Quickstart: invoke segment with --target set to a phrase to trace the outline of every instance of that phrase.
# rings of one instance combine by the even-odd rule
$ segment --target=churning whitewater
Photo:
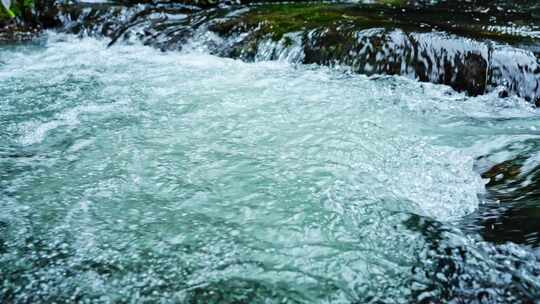
[[[508,300],[514,294],[507,274],[512,271],[533,294],[539,290],[533,274],[538,271],[537,252],[526,246],[488,244],[475,234],[461,231],[459,223],[485,202],[485,181],[480,176],[475,159],[512,142],[540,136],[540,121],[537,110],[518,98],[499,99],[494,94],[471,98],[443,86],[421,83],[398,77],[369,77],[352,74],[343,69],[296,65],[286,62],[245,62],[215,57],[198,51],[164,52],[138,45],[115,45],[107,49],[107,41],[49,33],[42,43],[0,49],[0,276],[10,279],[0,289],[2,296],[16,302],[81,300],[107,302],[123,300],[178,302],[262,302],[327,303],[404,302],[448,296],[441,284],[453,285],[463,298],[471,288],[485,288],[488,295]],[[444,265],[464,266],[461,273],[449,274]],[[500,260],[511,260],[519,255],[520,267]]]

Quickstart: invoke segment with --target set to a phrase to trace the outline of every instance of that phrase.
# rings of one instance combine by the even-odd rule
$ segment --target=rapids
[[[0,303],[84,301],[88,302],[281,303],[400,303],[428,301],[527,302],[540,297],[540,254],[534,246],[509,242],[498,244],[485,241],[470,221],[482,206],[491,203],[480,169],[515,156],[515,151],[500,152],[505,147],[540,139],[540,111],[519,97],[499,98],[495,93],[471,98],[446,86],[417,82],[401,77],[356,75],[345,69],[263,60],[251,63],[211,56],[193,46],[180,52],[163,52],[146,46],[117,44],[107,49],[107,39],[83,38],[51,32],[40,43],[0,47]],[[486,163],[476,160],[495,151],[500,151]]]

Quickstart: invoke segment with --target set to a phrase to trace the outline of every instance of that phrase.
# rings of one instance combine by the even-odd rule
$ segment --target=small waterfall
[[[274,60],[295,63],[302,63],[305,57],[303,44],[302,43],[302,34],[297,32],[298,33],[287,33],[278,41],[273,41],[272,39],[268,39],[260,43],[257,47],[257,52],[255,56],[255,61],[265,61]]]
[[[64,30],[84,36],[105,36],[111,39],[110,45],[117,43],[140,43],[164,50],[198,49],[215,55],[253,61],[276,60],[300,63],[348,66],[354,72],[370,75],[376,74],[399,75],[422,81],[448,85],[458,91],[463,91],[470,95],[479,95],[499,90],[502,96],[517,95],[532,103],[540,101],[540,65],[535,54],[530,50],[483,39],[476,39],[460,36],[442,31],[427,31],[421,27],[416,28],[377,26],[381,21],[375,18],[374,25],[359,25],[341,19],[325,25],[302,26],[299,30],[285,30],[277,35],[270,22],[264,19],[259,11],[266,6],[251,6],[245,7],[221,6],[204,9],[190,5],[173,3],[143,4],[124,6],[109,4],[86,4],[63,6],[58,15]],[[535,39],[530,32],[516,31],[516,35]],[[353,15],[363,13],[350,9]],[[368,17],[373,18],[367,10]]]

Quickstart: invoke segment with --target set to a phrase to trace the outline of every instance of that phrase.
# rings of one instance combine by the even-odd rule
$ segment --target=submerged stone
[[[540,144],[537,139],[529,139],[518,145],[508,146],[496,151],[491,154],[479,159],[480,163],[491,163],[482,175],[487,181],[487,204],[481,206],[474,216],[474,223],[472,229],[480,231],[485,240],[500,243],[510,242],[527,244],[533,246],[540,246],[540,165],[537,161]],[[514,157],[494,164],[491,159],[496,159],[502,155],[518,151]]]

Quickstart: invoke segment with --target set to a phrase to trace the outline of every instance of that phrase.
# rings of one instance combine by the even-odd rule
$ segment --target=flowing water
[[[116,45],[107,49],[107,41],[51,33],[42,43],[0,48],[0,301],[8,303],[84,301],[88,302],[283,303],[388,303],[461,300],[466,301],[533,301],[540,296],[540,253],[533,247],[511,243],[499,244],[485,242],[480,234],[463,228],[465,220],[487,202],[485,181],[481,177],[475,159],[507,146],[540,139],[540,118],[538,111],[519,98],[501,99],[493,95],[471,98],[443,86],[420,83],[397,77],[365,77],[342,70],[280,62],[246,63],[190,51],[166,53],[138,45]]]

